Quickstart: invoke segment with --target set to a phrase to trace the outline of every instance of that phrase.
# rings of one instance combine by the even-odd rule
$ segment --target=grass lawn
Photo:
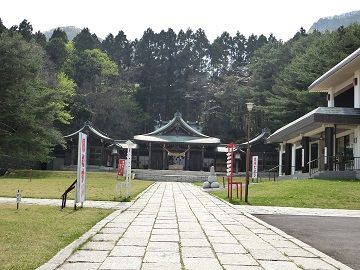
[[[29,182],[29,171],[16,171],[13,173],[4,177],[0,177],[0,196],[11,197],[15,197],[17,190],[19,189],[23,198],[55,198],[60,199],[63,193],[72,183],[76,177],[76,172],[72,171],[32,171],[32,180]],[[86,195],[86,199],[91,200],[121,200],[124,198],[115,198],[116,173],[108,172],[87,172]],[[132,180],[131,198],[133,198],[153,183],[152,181],[136,180]],[[70,199],[74,198],[74,190],[68,194]]]
[[[295,207],[318,208],[356,209],[360,209],[360,180],[326,180],[310,179],[308,180],[286,180],[271,182],[264,182],[252,184],[249,187],[249,195],[248,200],[250,205],[269,206],[282,206]],[[228,200],[227,195],[227,189],[214,191],[213,190],[212,194],[223,199]],[[243,202],[236,198],[236,193],[234,188],[232,204],[246,204]],[[219,185],[222,186],[222,181]]]
[[[20,209],[16,211],[16,205],[0,204],[0,269],[34,269],[46,262],[64,247],[79,237],[93,226],[99,221],[112,212],[112,210],[85,208],[75,211],[71,210],[70,208],[60,211],[58,207],[20,205]]]

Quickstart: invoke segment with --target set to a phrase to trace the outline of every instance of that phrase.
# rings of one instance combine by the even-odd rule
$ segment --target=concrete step
[[[150,180],[158,181],[181,182],[187,182],[206,181],[207,179],[210,174],[209,172],[193,171],[189,171],[167,170],[151,170],[135,169],[134,168],[133,173],[135,173],[135,178],[137,179]]]
[[[312,175],[312,178],[317,179],[357,179],[357,171],[319,171]]]
[[[276,178],[276,180],[281,180],[296,179],[294,180],[299,179],[309,179],[309,173],[297,173],[293,175],[283,175]]]

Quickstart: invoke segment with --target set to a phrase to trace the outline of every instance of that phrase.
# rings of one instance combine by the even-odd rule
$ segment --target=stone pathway
[[[84,245],[69,257],[58,269],[64,270],[69,269],[167,269],[173,270],[180,269],[212,270],[221,269],[275,270],[310,269],[351,269],[346,266],[298,240],[246,213],[204,192],[198,187],[185,183],[157,183],[141,195],[126,211],[116,211],[109,217],[99,231]],[[45,265],[39,269],[53,269],[50,264]],[[64,256],[60,252],[57,256]],[[55,257],[50,261],[56,261]]]
[[[103,201],[92,201],[88,200],[84,202],[84,207],[92,208],[115,209],[120,209],[124,210],[125,209],[133,203],[129,202],[125,202]],[[22,204],[37,205],[41,205],[56,206],[61,207],[62,200],[60,199],[46,199],[26,198],[22,198],[21,203]],[[12,204],[10,203],[16,204],[16,198],[2,197],[0,197],[0,205],[1,203]],[[74,200],[67,200],[66,206],[69,207],[73,207],[74,203]]]
[[[360,217],[360,210],[333,209],[308,208],[283,207],[261,206],[238,205],[234,207],[238,210],[252,214],[265,215],[263,214],[276,215],[294,215],[307,216],[340,217]]]
[[[266,214],[273,215],[294,215],[307,216],[350,217],[360,217],[360,210],[334,209],[308,208],[284,207],[262,206],[240,205],[234,205],[232,206],[240,211],[256,215],[262,215]],[[116,209],[123,210],[130,206],[133,202],[125,202],[103,201],[94,201],[88,200],[84,202],[84,207],[97,208],[112,209]],[[40,205],[61,206],[61,199],[46,199],[26,198],[22,198],[21,204]],[[16,198],[0,197],[0,204],[16,204]],[[67,200],[67,207],[73,207],[74,201],[72,200]]]

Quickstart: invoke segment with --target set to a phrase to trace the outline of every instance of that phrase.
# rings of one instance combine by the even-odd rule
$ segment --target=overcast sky
[[[262,34],[268,36],[271,32],[278,38],[285,40],[290,38],[303,26],[307,31],[313,23],[322,17],[334,15],[356,10],[360,10],[360,0],[228,0],[136,0],[60,0],[56,1],[44,0],[1,0],[0,17],[6,26],[18,25],[23,19],[27,19],[33,26],[35,31],[43,31],[60,26],[76,26],[80,28],[87,27],[102,38],[111,33],[116,34],[119,30],[123,30],[129,39],[140,38],[145,30],[150,27],[157,32],[163,29],[171,28],[177,32],[181,29],[193,29],[201,28],[205,30],[208,37],[211,41],[226,30],[233,35],[238,31],[247,36],[253,33],[257,35]]]

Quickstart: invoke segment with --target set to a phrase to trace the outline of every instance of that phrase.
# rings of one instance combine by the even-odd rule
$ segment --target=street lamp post
[[[247,125],[247,143],[246,162],[246,171],[245,190],[245,202],[248,202],[248,195],[249,177],[250,157],[250,142],[249,144],[250,138],[250,125],[251,121],[250,120],[251,116],[251,112],[254,106],[254,104],[250,102],[246,104],[248,112]]]

